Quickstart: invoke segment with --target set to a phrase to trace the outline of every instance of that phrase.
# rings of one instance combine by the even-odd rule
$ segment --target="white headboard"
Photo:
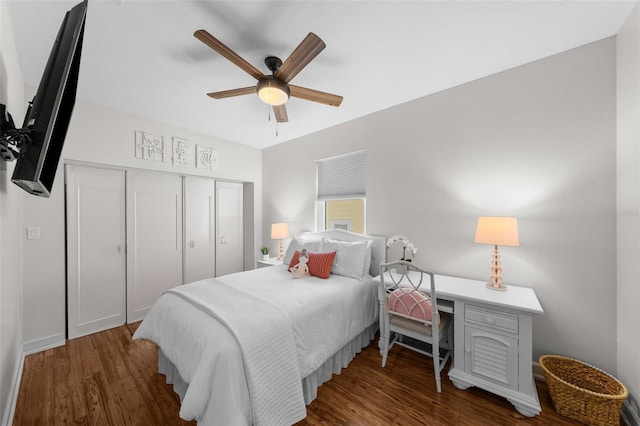
[[[320,239],[324,237],[337,240],[346,241],[371,241],[372,256],[370,269],[369,273],[373,276],[379,275],[380,271],[380,264],[386,262],[386,238],[379,236],[362,235],[347,231],[338,229],[316,232],[309,232],[302,234],[306,237],[316,239]]]

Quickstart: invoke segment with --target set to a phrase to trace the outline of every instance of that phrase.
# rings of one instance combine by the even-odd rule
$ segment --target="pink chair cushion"
[[[432,308],[430,298],[418,291],[412,288],[406,288],[402,287],[395,290],[388,296],[388,310],[420,321],[432,321]]]

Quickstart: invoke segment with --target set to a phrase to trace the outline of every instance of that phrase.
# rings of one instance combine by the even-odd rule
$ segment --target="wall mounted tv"
[[[21,129],[15,129],[10,115],[4,113],[3,105],[0,125],[1,139],[0,155],[6,160],[11,160],[11,155],[15,158],[16,164],[11,180],[26,191],[37,196],[49,197],[51,192],[58,164],[75,102],[86,13],[88,0],[85,0],[67,12],[61,25],[50,54],[35,96],[29,106]]]

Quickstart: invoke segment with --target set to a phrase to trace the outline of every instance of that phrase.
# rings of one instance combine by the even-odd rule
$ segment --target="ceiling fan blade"
[[[340,105],[344,97],[341,96],[303,87],[293,85],[289,85],[290,93],[291,96],[336,107]]]
[[[288,122],[288,115],[286,109],[285,104],[280,105],[272,107],[276,118],[276,121],[280,123],[283,122]]]
[[[220,99],[249,94],[256,94],[256,86],[251,86],[249,87],[241,88],[222,91],[209,93],[207,95],[215,99]]]
[[[208,46],[246,72],[258,80],[263,79],[266,77],[262,72],[249,63],[220,41],[206,31],[206,30],[201,29],[194,32],[194,36]]]
[[[297,47],[274,74],[275,77],[287,83],[294,77],[310,62],[326,47],[325,43],[316,35],[313,33],[309,33],[301,43]]]

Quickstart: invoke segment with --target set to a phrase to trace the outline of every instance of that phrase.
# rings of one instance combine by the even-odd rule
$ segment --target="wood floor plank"
[[[179,418],[180,401],[170,385],[166,384],[164,376],[157,373],[157,347],[151,342],[131,339],[139,324],[129,324],[89,336],[67,341],[66,345],[26,357],[13,426],[50,425],[181,425],[196,425]],[[381,359],[377,346],[374,342],[354,359],[349,366],[318,389],[318,397],[307,409],[307,417],[295,426],[343,425],[347,426],[374,425],[413,426],[421,425],[438,426],[570,426],[580,424],[555,413],[546,385],[536,381],[543,411],[539,416],[528,418],[521,415],[505,399],[476,388],[458,390],[448,379],[445,366],[442,376],[442,394],[436,392],[431,359],[402,347],[393,347],[385,368],[380,367]]]
[[[85,396],[88,408],[88,423],[92,425],[97,425],[124,424],[123,420],[117,423],[116,421],[121,420],[119,416],[113,417],[107,405],[108,404],[103,386],[105,381],[101,372],[95,374],[84,378],[83,381],[83,392]]]
[[[54,392],[53,375],[48,373],[54,371],[53,355],[53,351],[50,350],[31,355],[29,360],[25,360],[23,371],[22,383],[27,386],[33,389],[32,398],[39,403],[39,410],[30,410],[28,405],[25,407],[17,406],[14,417],[20,416],[25,418],[25,424],[31,425],[48,424],[52,424],[50,419],[54,419],[54,413],[53,406],[54,400],[48,397]]]

